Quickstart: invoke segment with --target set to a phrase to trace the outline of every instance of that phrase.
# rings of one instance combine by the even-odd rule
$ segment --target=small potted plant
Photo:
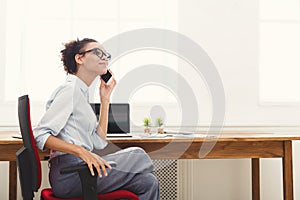
[[[146,117],[146,119],[145,117],[143,121],[144,123],[144,132],[149,134],[150,132],[150,124],[151,126],[150,118]]]
[[[156,124],[158,128],[157,131],[159,134],[163,134],[164,133],[163,128],[163,120],[161,118],[157,118],[156,120]]]

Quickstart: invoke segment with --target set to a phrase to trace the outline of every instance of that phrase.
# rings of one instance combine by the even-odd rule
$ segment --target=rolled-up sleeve
[[[39,149],[43,151],[47,150],[46,149],[44,146],[47,140],[51,135],[51,134],[50,130],[48,133],[46,130],[39,127],[38,127],[33,130],[33,131],[35,139],[36,144]]]
[[[99,149],[97,150],[103,149],[107,146],[108,142],[104,140],[98,135],[96,131],[97,131],[97,126],[96,126],[91,136],[92,136],[93,145],[95,149]]]
[[[45,145],[46,142],[50,135],[57,136],[61,130],[65,125],[71,114],[72,114],[73,106],[72,90],[71,90],[66,87],[64,88],[60,88],[57,92],[53,94],[53,97],[51,97],[47,104],[47,108],[48,107],[46,112],[40,121],[36,128],[34,128],[33,132],[37,147],[42,150],[46,150]]]

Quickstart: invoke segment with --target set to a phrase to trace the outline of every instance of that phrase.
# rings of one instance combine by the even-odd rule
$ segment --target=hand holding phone
[[[102,75],[100,75],[101,79],[103,79],[106,84],[108,85],[112,82],[113,78],[112,74],[108,71],[110,70],[107,70],[107,73]]]

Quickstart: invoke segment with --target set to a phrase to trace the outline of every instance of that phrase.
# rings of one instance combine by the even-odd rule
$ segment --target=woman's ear
[[[84,57],[79,54],[77,54],[76,53],[75,58],[76,63],[80,64],[84,63],[83,62],[82,58]]]

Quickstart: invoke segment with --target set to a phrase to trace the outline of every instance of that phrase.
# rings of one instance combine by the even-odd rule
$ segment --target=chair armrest
[[[88,165],[86,164],[82,164],[84,165],[79,165],[75,166],[67,167],[61,169],[60,172],[62,174],[77,172],[79,171],[88,169]],[[117,165],[117,163],[113,161],[108,161],[108,162],[112,168],[116,167]]]
[[[60,171],[61,174],[64,174],[76,172],[83,170],[88,169],[88,165],[86,164],[82,164],[84,165],[80,165],[68,167],[62,168]]]
[[[78,173],[81,181],[83,195],[83,199],[86,200],[97,200],[97,179],[98,173],[94,166],[94,168],[95,176],[92,176],[87,164],[82,164],[84,165],[80,165],[63,168],[60,171],[61,174],[71,173],[76,172]],[[110,167],[115,167],[117,166],[116,162],[110,161],[107,162],[112,166]]]

